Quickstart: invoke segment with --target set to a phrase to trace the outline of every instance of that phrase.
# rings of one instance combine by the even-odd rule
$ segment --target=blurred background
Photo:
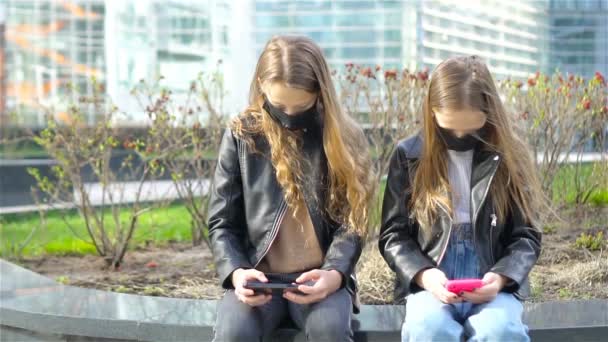
[[[164,0],[81,0],[73,1],[51,0],[0,0],[0,125],[38,127],[45,125],[43,108],[58,104],[62,98],[77,93],[92,93],[91,77],[95,77],[105,93],[120,109],[130,113],[130,118],[121,125],[141,125],[146,117],[129,92],[141,80],[152,80],[161,75],[175,97],[184,96],[199,72],[220,67],[225,83],[227,111],[236,113],[243,108],[257,57],[268,39],[276,34],[299,34],[309,36],[321,46],[332,68],[341,71],[347,63],[409,70],[430,69],[447,57],[458,54],[477,54],[485,59],[497,79],[525,79],[537,71],[550,73],[556,70],[591,78],[596,71],[608,74],[608,0],[540,0],[518,1],[482,0],[371,0],[367,1],[201,0],[168,1]]]

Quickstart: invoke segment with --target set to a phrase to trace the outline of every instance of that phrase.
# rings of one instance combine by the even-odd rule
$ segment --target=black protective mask
[[[278,123],[282,126],[290,130],[296,130],[310,128],[316,124],[318,120],[318,112],[316,108],[316,104],[304,111],[296,114],[290,115],[277,108],[270,103],[266,97],[262,108]]]
[[[479,142],[486,139],[487,133],[487,129],[485,125],[476,132],[471,134],[468,134],[462,137],[456,137],[453,133],[448,130],[437,125],[438,132],[440,137],[445,143],[448,149],[458,151],[465,151],[470,150],[475,148]]]

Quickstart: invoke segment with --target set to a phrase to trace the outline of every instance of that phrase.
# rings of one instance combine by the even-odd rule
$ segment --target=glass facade
[[[608,74],[608,0],[540,0],[518,1],[482,0],[338,0],[334,1],[310,0],[289,1],[285,0],[157,0],[137,1],[89,0],[67,1],[41,0],[0,0],[0,113],[16,112],[20,121],[32,125],[43,125],[43,108],[53,105],[68,94],[65,86],[71,84],[81,92],[91,93],[90,78],[94,75],[118,107],[140,119],[139,106],[129,94],[133,86],[142,79],[153,81],[162,74],[165,84],[178,97],[186,94],[190,82],[202,71],[214,68],[218,60],[223,60],[223,70],[228,96],[225,103],[231,112],[241,109],[247,101],[249,86],[257,58],[268,39],[277,34],[299,34],[308,36],[320,44],[332,69],[342,69],[346,63],[409,69],[432,68],[446,57],[462,54],[477,54],[486,60],[497,79],[508,77],[524,78],[538,70],[552,71],[556,69],[588,76],[598,71]]]
[[[5,49],[6,45],[5,38],[5,31],[6,9],[6,3],[2,0],[0,3],[0,127],[2,127],[3,123],[8,121],[8,117],[6,115],[6,111],[5,107],[6,101],[6,81],[5,58]]]
[[[104,26],[105,8],[103,0],[85,0],[77,2],[37,1],[4,1],[6,20],[4,38],[6,43],[4,68],[7,72],[4,78],[6,86],[6,112],[14,110],[20,122],[40,126],[44,121],[42,106],[56,105],[59,95],[67,95],[67,85],[77,88],[80,93],[92,93],[90,78],[95,76],[100,83],[105,84],[105,65]]]
[[[608,75],[608,0],[551,0],[549,10],[551,24],[550,47],[550,71],[559,70],[564,72],[581,74],[586,77],[591,77],[596,70]]]
[[[484,59],[497,79],[508,78],[523,78],[536,71],[545,69],[547,61],[546,57],[548,24],[546,17],[546,1],[535,1],[523,2],[492,0],[464,1],[449,0],[419,1],[420,25],[418,32],[421,49],[419,56],[420,65],[432,68],[442,60],[454,55],[471,54],[478,55]]]
[[[129,94],[134,85],[142,79],[152,82],[162,75],[162,84],[172,90],[175,98],[185,97],[189,89],[190,81],[194,80],[201,71],[213,68],[217,61],[226,57],[228,53],[228,1],[193,1],[106,1],[107,14],[106,40],[107,54],[108,93],[117,106],[131,114],[135,122],[143,119],[139,103]]]
[[[409,37],[404,34],[408,2],[379,0],[371,1],[294,1],[257,0],[254,7],[255,11],[254,16],[255,47],[258,55],[270,38],[277,34],[299,34],[308,36],[320,45],[332,69],[339,69],[349,62],[371,65],[379,64],[387,68],[401,68],[407,61],[407,49],[411,44],[403,44]]]
[[[197,77],[198,73],[213,66],[228,54],[228,40],[229,10],[228,1],[217,0],[197,1],[193,0],[173,1],[131,1],[81,0],[76,2],[45,0],[5,0],[0,3],[6,10],[5,53],[6,86],[6,111],[14,112],[20,123],[35,126],[44,125],[44,108],[57,104],[66,96],[68,84],[77,88],[78,93],[92,94],[91,77],[95,77],[109,96],[122,110],[136,114],[139,107],[129,94],[134,85],[141,79],[152,81],[161,75],[165,78],[164,82],[178,97],[186,92],[191,81]],[[136,115],[135,122],[142,118]]]
[[[347,62],[371,65],[380,64],[387,68],[431,68],[447,57],[460,54],[477,54],[486,60],[497,77],[526,77],[531,73],[546,68],[546,58],[548,23],[546,16],[547,1],[511,2],[495,0],[461,1],[457,0],[365,1],[308,1],[256,0],[255,5],[255,29],[256,48],[259,53],[267,40],[275,34],[305,34],[320,44],[333,68],[340,68]]]

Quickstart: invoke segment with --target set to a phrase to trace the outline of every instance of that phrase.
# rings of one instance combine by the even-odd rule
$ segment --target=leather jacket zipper
[[[497,215],[494,213],[492,213],[491,216],[490,236],[489,242],[490,244],[490,254],[492,262],[493,265],[495,260],[493,252],[493,233],[496,228],[497,224]]]
[[[477,210],[474,214],[472,218],[473,240],[477,250],[480,250],[477,246],[476,231],[476,224],[480,209],[481,209],[481,203],[483,203],[487,197],[490,188],[494,177],[497,171],[499,161],[499,157],[497,154],[493,159],[496,163],[493,169],[483,195],[480,200],[480,204]],[[492,247],[490,241],[490,249]],[[493,255],[491,255],[491,256],[493,260]],[[471,204],[471,208],[473,207]],[[472,201],[472,196],[471,199]]]

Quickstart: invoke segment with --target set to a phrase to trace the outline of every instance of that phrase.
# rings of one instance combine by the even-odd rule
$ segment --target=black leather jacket
[[[396,272],[397,280],[395,291],[395,300],[402,303],[408,294],[422,290],[413,280],[417,273],[424,269],[436,267],[444,255],[451,230],[451,220],[445,209],[435,221],[432,227],[432,234],[424,235],[415,219],[411,218],[407,205],[410,199],[411,182],[414,174],[412,165],[420,157],[423,143],[421,136],[417,135],[399,142],[391,159],[383,204],[379,248],[381,253],[392,270]],[[512,280],[502,291],[515,293],[519,299],[529,295],[529,286],[528,275],[538,258],[541,250],[541,232],[525,221],[519,209],[514,209],[503,222],[498,221],[492,207],[492,196],[489,192],[489,188],[500,162],[500,155],[477,148],[474,153],[471,180],[471,212],[474,234],[474,240],[480,260],[480,271],[484,274],[490,271],[506,276]]]
[[[242,139],[234,135],[231,130],[227,129],[222,140],[209,205],[209,234],[216,267],[221,284],[226,289],[232,288],[231,273],[238,268],[255,268],[267,253],[277,233],[287,208],[282,189],[276,178],[274,168],[269,157],[270,148],[264,137],[254,137],[255,151]],[[316,192],[317,198],[322,202],[316,203],[310,194],[304,196],[319,243],[325,256],[321,269],[339,271],[343,277],[343,284],[354,297],[356,292],[356,281],[354,275],[354,269],[361,253],[361,241],[359,236],[350,232],[330,219],[323,209],[325,182],[327,163],[320,141],[322,137],[319,132],[317,136],[304,139],[303,152],[308,160],[316,161],[317,166],[304,175],[313,180],[305,188]],[[354,309],[358,312],[358,304]],[[353,303],[357,302],[355,297]]]

